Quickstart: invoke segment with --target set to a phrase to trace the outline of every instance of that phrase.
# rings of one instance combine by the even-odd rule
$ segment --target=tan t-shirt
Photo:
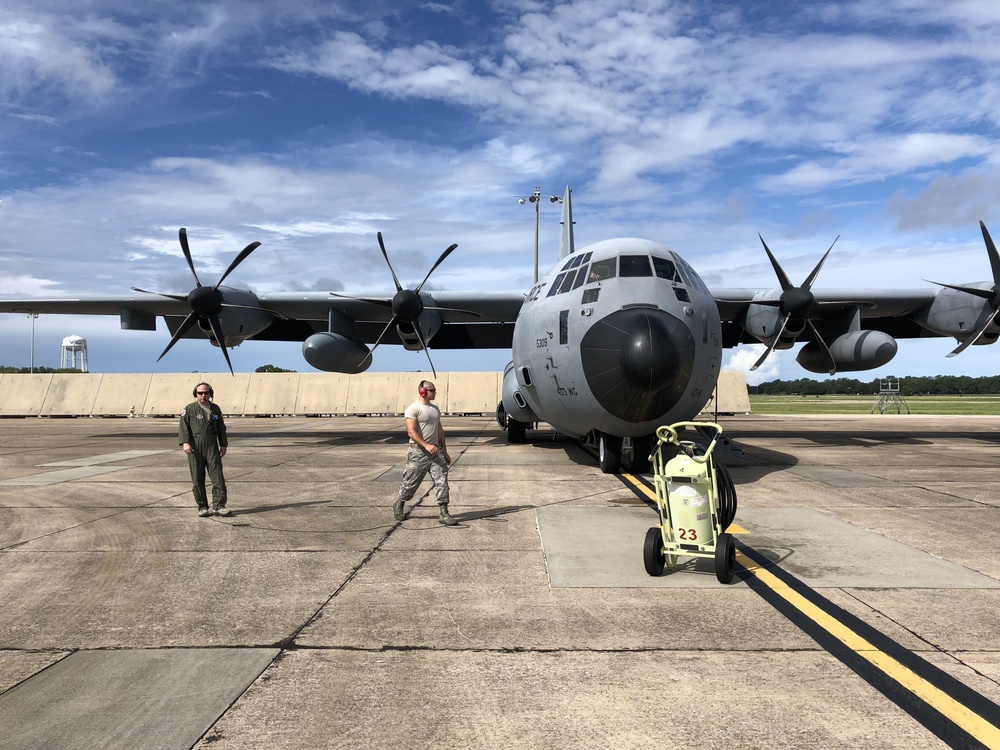
[[[435,404],[425,404],[419,400],[409,404],[404,413],[404,419],[415,419],[420,433],[426,442],[433,445],[439,445],[438,436],[440,421],[440,410]],[[412,438],[409,443],[414,444]]]

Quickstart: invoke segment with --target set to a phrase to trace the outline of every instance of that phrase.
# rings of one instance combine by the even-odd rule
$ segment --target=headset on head
[[[427,381],[422,381],[418,389],[418,393],[422,398],[426,398],[428,394],[428,390],[424,384]]]
[[[197,398],[197,391],[199,386],[207,386],[209,393],[209,398],[214,398],[214,390],[210,384],[202,382],[198,384],[193,388],[192,395]]]

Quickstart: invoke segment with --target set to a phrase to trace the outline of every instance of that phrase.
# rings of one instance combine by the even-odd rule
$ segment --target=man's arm
[[[439,421],[438,430],[438,439],[441,452],[447,463],[450,464],[451,460],[446,447],[446,440],[443,426]]]

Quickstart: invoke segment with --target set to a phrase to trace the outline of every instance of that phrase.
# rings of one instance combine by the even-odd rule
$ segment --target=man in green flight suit
[[[211,401],[215,393],[209,384],[202,382],[195,387],[193,393],[197,400],[187,406],[180,414],[179,429],[179,442],[188,458],[193,485],[193,495],[198,507],[198,515],[202,517],[212,516],[213,512],[224,517],[231,514],[226,507],[227,493],[221,458],[226,455],[228,443],[226,428],[221,409]],[[212,510],[209,509],[205,481],[206,468],[212,482]]]

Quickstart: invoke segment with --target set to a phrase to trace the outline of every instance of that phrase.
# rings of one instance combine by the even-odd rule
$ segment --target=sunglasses
[[[212,393],[209,391],[197,391],[196,394],[199,395],[209,395]]]

